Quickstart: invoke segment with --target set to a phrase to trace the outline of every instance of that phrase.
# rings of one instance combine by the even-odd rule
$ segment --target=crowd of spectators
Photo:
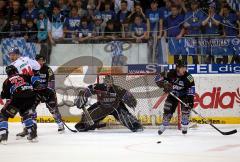
[[[143,42],[155,36],[159,39],[163,37],[175,37],[178,39],[188,36],[197,36],[201,35],[226,37],[227,36],[236,36],[240,37],[240,13],[233,11],[225,0],[165,0],[161,1],[155,0],[7,0],[0,0],[0,31],[1,38],[6,37],[23,37],[30,42],[45,42],[49,41],[53,45],[58,42],[65,40],[69,40],[76,43],[85,42],[90,40],[109,39],[131,39],[137,42]],[[194,62],[198,64],[197,57],[193,57]]]

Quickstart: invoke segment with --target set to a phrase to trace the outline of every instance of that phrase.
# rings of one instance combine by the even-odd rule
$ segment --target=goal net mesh
[[[155,83],[154,78],[155,80],[155,75],[138,74],[136,75],[127,74],[123,75],[112,75],[112,76],[114,80],[114,84],[119,86],[131,92],[133,95],[137,100],[137,106],[135,110],[128,108],[131,113],[134,114],[143,125],[146,126],[153,128],[158,126],[162,123],[163,109],[164,103],[167,96]],[[180,107],[178,106],[177,110],[176,110],[170,123],[171,127],[180,129]],[[104,122],[106,122],[108,127],[115,127],[120,125],[113,117],[109,117],[107,121]],[[97,78],[97,83],[102,83],[104,78],[106,74],[100,74]]]

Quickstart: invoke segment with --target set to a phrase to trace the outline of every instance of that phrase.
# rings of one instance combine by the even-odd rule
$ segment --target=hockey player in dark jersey
[[[27,139],[30,141],[35,141],[37,137],[37,133],[32,119],[29,110],[33,107],[36,95],[36,94],[33,89],[33,84],[35,84],[40,80],[35,77],[34,77],[18,74],[18,71],[16,67],[12,65],[6,67],[6,72],[8,76],[8,78],[4,81],[1,94],[1,98],[3,99],[7,99],[7,101],[3,108],[1,109],[0,114],[0,142],[5,143],[7,142],[8,136],[8,119],[13,117],[19,112],[20,116],[23,118],[23,122],[25,126],[28,133],[28,135]]]
[[[188,127],[191,109],[189,108],[193,108],[194,101],[195,87],[194,79],[191,74],[190,75],[187,71],[186,64],[181,60],[180,59],[176,65],[176,69],[172,69],[167,73],[163,73],[157,76],[156,75],[155,81],[156,83],[159,87],[164,89],[164,92],[168,93],[171,92],[181,99],[183,101],[189,105],[189,107],[185,107],[185,106],[181,104],[181,117],[182,115],[181,121],[181,125],[182,133],[186,135]],[[160,136],[166,129],[169,125],[169,123],[174,113],[179,102],[179,101],[169,94],[165,102],[164,107],[163,121],[158,132]]]
[[[55,90],[55,76],[52,70],[46,63],[46,59],[45,57],[41,55],[37,55],[35,59],[39,63],[41,67],[39,71],[39,73],[41,84],[41,88],[37,89],[36,91],[38,95],[37,99],[38,103],[36,104],[38,104],[41,102],[45,102],[46,104],[46,106],[49,110],[58,126],[58,131],[59,133],[63,133],[65,129],[62,121],[62,117],[59,110],[57,100],[57,96]]]
[[[78,108],[85,106],[87,102],[87,98],[93,95],[97,95],[97,102],[91,106],[88,110],[91,118],[94,123],[92,126],[89,123],[85,113],[83,113],[80,122],[75,125],[75,128],[79,131],[86,131],[94,129],[97,127],[99,122],[109,115],[113,115],[118,121],[129,129],[133,132],[142,131],[143,127],[136,117],[131,114],[127,108],[126,105],[131,108],[135,109],[137,105],[137,101],[132,94],[128,91],[116,85],[114,85],[112,75],[106,75],[104,79],[103,83],[91,85],[86,88],[85,90],[81,91],[78,98],[75,102]]]
[[[35,90],[37,94],[35,105],[32,111],[32,118],[35,124],[37,119],[37,114],[36,109],[38,104],[42,103],[46,103],[46,107],[47,107],[58,125],[58,131],[59,133],[63,133],[65,129],[63,124],[62,122],[62,118],[58,108],[57,102],[57,98],[55,90],[55,77],[53,72],[51,68],[45,63],[46,61],[45,57],[40,55],[37,55],[35,59],[41,66],[40,70],[34,75],[39,75],[40,77],[40,82],[41,82],[40,86],[36,89]],[[29,133],[25,130],[27,129],[24,129],[23,132],[17,134],[18,137],[23,137],[27,135]]]

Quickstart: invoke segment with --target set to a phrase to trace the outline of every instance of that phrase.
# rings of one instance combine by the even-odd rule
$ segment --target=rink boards
[[[213,123],[220,124],[240,124],[240,74],[196,74],[192,76],[194,76],[196,87],[196,93],[194,105],[194,108],[205,117],[208,117]],[[86,81],[86,75],[71,75],[69,76],[60,76],[61,80],[57,75],[56,82],[57,94],[60,112],[61,112],[64,119],[68,122],[74,122],[79,121],[81,112],[82,111],[73,106],[73,101],[75,97],[75,91],[81,87],[85,87],[89,84],[92,84],[96,78],[95,76],[91,76],[90,81]],[[161,101],[161,96],[154,96],[150,95],[152,98],[138,98],[138,105],[135,112],[131,111],[133,113],[138,116],[138,117],[144,124],[153,125],[161,123],[161,120],[163,112],[163,108],[164,100]],[[39,122],[44,122],[46,123],[53,122],[51,115],[46,108],[45,104],[40,104],[37,109]],[[204,123],[202,120],[193,114],[192,115],[192,120],[198,123]],[[106,122],[115,124],[116,120],[111,116],[105,119]],[[13,119],[9,120],[15,122],[20,120],[19,115]],[[2,84],[6,77],[5,75],[1,75],[1,79],[0,81]],[[141,93],[152,93],[150,92],[146,92],[149,88],[143,88]],[[3,107],[5,100],[0,100],[0,107]],[[89,102],[93,103],[97,100],[93,99]],[[137,89],[133,89],[129,91],[134,91]],[[131,80],[131,77],[128,78]]]

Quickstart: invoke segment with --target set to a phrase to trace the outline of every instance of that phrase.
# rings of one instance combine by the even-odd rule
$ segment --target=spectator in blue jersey
[[[222,9],[220,14],[222,15],[223,29],[223,36],[226,37],[236,37],[238,35],[237,22],[238,19],[236,13],[234,13],[230,12],[230,9],[228,5],[224,5]],[[226,64],[228,63],[228,56],[223,56],[223,59],[222,57],[221,63]],[[239,56],[235,55],[234,55],[231,62],[235,62],[236,59],[238,63]]]
[[[146,15],[144,13],[140,3],[136,3],[134,6],[134,8],[131,13],[128,17],[128,18],[132,24],[134,22],[135,16],[139,15],[139,17],[140,15],[144,23],[145,22],[146,24]]]
[[[205,21],[205,16],[203,12],[199,8],[199,1],[197,0],[193,0],[191,4],[191,11],[188,11],[185,15],[185,21],[184,26],[186,30],[186,34],[189,36],[194,37],[197,39],[201,37],[199,37],[202,33],[202,23],[204,19]],[[194,64],[198,64],[199,62],[198,58],[198,54],[200,54],[200,50],[199,52],[197,47],[193,52],[192,50],[190,54],[195,54],[191,57],[193,58],[193,62]]]
[[[223,31],[223,36],[237,36],[238,34],[237,25],[237,21],[238,19],[236,13],[231,13],[230,10],[229,6],[225,5],[222,9],[221,15],[222,13]]]
[[[79,30],[79,42],[84,42],[92,38],[92,34],[93,30],[92,29],[92,25],[88,22],[87,18],[83,17],[81,21],[81,24]]]
[[[47,33],[48,29],[49,21],[46,15],[46,12],[45,11],[41,9],[40,11],[39,9],[39,14],[36,25],[37,27],[37,31],[38,31],[37,35],[38,41],[39,43],[43,43],[47,42],[48,38],[48,31]]]
[[[210,6],[208,10],[208,15],[204,21],[203,20],[202,24],[204,27],[204,34],[213,35],[219,35],[220,33],[220,29],[219,27],[222,20],[222,17],[218,14],[215,12],[215,6]]]
[[[176,38],[178,40],[182,38],[184,34],[184,30],[183,26],[184,20],[184,15],[180,14],[180,8],[177,7],[179,6],[172,5],[171,8],[171,15],[167,17],[164,21],[164,30],[165,28],[164,36],[169,38],[173,37],[173,39]],[[181,49],[179,49],[179,55],[174,55],[174,63],[176,63],[179,59],[180,54],[181,56]],[[182,59],[186,62],[187,62],[187,57],[186,55],[182,55]]]
[[[204,34],[208,35],[211,39],[212,38],[216,37],[216,35],[220,35],[220,24],[222,20],[221,16],[215,12],[215,5],[210,5],[209,9],[208,10],[208,15],[204,21],[203,20],[202,24],[204,27]],[[211,46],[209,46],[207,50],[207,52],[209,55],[204,59],[204,63],[210,64],[215,62],[215,58],[214,57],[211,53]]]
[[[100,11],[101,17],[102,18],[104,23],[105,23],[109,20],[111,20],[115,21],[116,16],[114,11],[112,10],[111,10],[110,6],[111,8],[111,4],[109,2],[105,2],[104,7],[104,11]]]
[[[131,13],[132,12],[128,11],[128,5],[127,1],[123,0],[122,2],[121,0],[121,7],[119,11],[116,16],[117,23],[118,22],[120,22],[121,23],[127,19],[127,18]]]
[[[77,32],[80,26],[80,16],[78,14],[78,10],[77,6],[73,6],[71,9],[71,12],[70,17],[66,18],[64,28],[65,34],[65,38],[71,38],[75,39],[76,37]]]
[[[151,3],[151,9],[150,9],[146,11],[147,25],[147,31],[151,33],[147,33],[149,34],[149,36],[157,35],[157,32],[160,31],[160,20],[162,17],[161,12],[158,7],[158,2],[155,0],[153,0]]]
[[[169,0],[165,0],[165,6],[161,7],[160,10],[161,17],[160,22],[160,26],[158,38],[161,38],[163,35],[163,24],[164,20],[171,15],[171,1]]]
[[[198,0],[193,0],[193,2],[191,4],[191,11],[188,11],[185,15],[185,21],[184,26],[187,30],[187,34],[190,35],[198,35],[202,34],[202,33],[201,29],[203,20],[205,20],[205,16],[203,12],[199,8],[199,4]]]
[[[116,17],[116,27],[120,28],[118,30],[122,29],[121,28],[121,24],[128,18],[128,16],[132,13],[128,11],[128,2],[124,0],[122,1],[121,2],[121,8],[117,14]]]
[[[58,42],[63,40],[64,36],[63,26],[65,21],[65,16],[60,13],[60,7],[59,5],[55,5],[53,8],[53,14],[49,19],[50,22],[48,26],[48,33],[49,39],[52,45],[55,45],[56,41]]]
[[[135,41],[138,43],[142,43],[144,39],[148,38],[147,37],[147,28],[146,24],[142,22],[142,20],[141,16],[136,16],[133,24],[132,25],[132,30],[131,28],[132,33],[132,37],[137,40]]]
[[[33,0],[27,0],[27,6],[26,10],[24,10],[21,16],[22,18],[22,24],[26,24],[26,20],[28,19],[32,19],[34,22],[35,23],[36,23],[38,15],[38,9],[36,9],[34,4]]]

